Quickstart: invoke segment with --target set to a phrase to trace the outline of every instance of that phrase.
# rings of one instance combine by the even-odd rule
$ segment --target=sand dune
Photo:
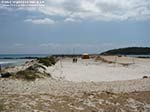
[[[150,76],[150,68],[149,70],[150,63],[148,63],[149,60],[144,59],[144,60],[136,58],[124,57],[117,57],[116,63],[110,63],[110,64],[99,61],[95,61],[95,59],[91,59],[87,60],[78,59],[78,62],[76,63],[72,63],[72,59],[68,59],[70,58],[60,60],[56,65],[48,68],[47,72],[52,74],[53,77],[58,78],[62,78],[66,80],[73,81],[81,82],[82,81],[88,81],[86,82],[92,81],[96,82],[103,81],[112,81],[123,80],[140,79],[144,76]],[[105,59],[113,62],[115,59],[115,57],[111,56],[104,56]],[[134,60],[134,64],[133,62]],[[127,67],[126,65],[127,63]]]

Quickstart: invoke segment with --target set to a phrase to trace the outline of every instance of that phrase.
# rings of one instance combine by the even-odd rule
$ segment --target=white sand
[[[7,79],[0,79],[0,93],[3,94],[7,93],[8,94],[40,94],[45,93],[43,94],[62,95],[74,95],[86,92],[98,91],[99,92],[103,91],[118,92],[116,93],[124,92],[145,91],[150,91],[150,78],[144,79],[141,78],[145,75],[150,77],[150,71],[149,67],[150,67],[149,59],[135,59],[136,63],[129,66],[123,66],[119,64],[108,64],[100,61],[96,62],[92,59],[88,60],[79,60],[78,63],[72,63],[72,60],[67,58],[67,59],[60,60],[55,66],[49,67],[48,67],[46,72],[51,73],[52,77],[57,79],[46,78],[44,79],[38,79],[35,81],[31,82],[19,80]],[[65,79],[63,80],[55,80],[61,78]],[[126,62],[126,58],[122,60]],[[112,57],[108,59],[113,59]],[[31,64],[27,65],[28,66]],[[134,80],[129,80],[132,79]],[[122,81],[125,80],[127,81]],[[86,82],[81,82],[84,81]]]
[[[150,64],[149,59],[143,59],[147,61],[142,61],[144,60],[140,59],[135,58],[134,61],[135,63],[128,66],[123,66],[119,64],[109,64],[99,61],[96,62],[94,59],[90,59],[86,60],[78,59],[78,62],[76,63],[72,63],[72,59],[67,58],[61,60],[54,66],[48,68],[47,72],[51,73],[52,76],[56,78],[62,78],[66,80],[79,82],[84,81],[88,82],[91,81],[97,82],[104,81],[112,81],[123,80],[140,79],[144,76],[150,76]],[[117,58],[117,63],[133,63],[133,58],[123,57],[121,58]],[[104,57],[108,60],[112,61],[116,58],[111,56],[112,57]]]
[[[119,64],[108,64],[100,61],[96,62],[92,59],[88,60],[79,60],[78,63],[72,63],[72,59],[63,59],[58,62],[55,66],[48,67],[46,72],[51,73],[52,77],[57,78],[55,79],[50,78],[46,77],[43,79],[37,79],[34,81],[25,81],[17,79],[5,78],[0,78],[0,94],[1,104],[5,103],[1,107],[6,108],[6,111],[22,111],[35,112],[39,111],[41,112],[50,111],[57,112],[62,111],[69,112],[71,111],[66,111],[61,109],[70,109],[75,112],[80,111],[87,112],[94,109],[98,112],[107,110],[107,106],[109,111],[116,109],[116,111],[120,111],[125,112],[126,109],[133,112],[137,112],[141,107],[143,112],[149,112],[150,108],[149,100],[145,100],[150,95],[144,96],[147,94],[143,93],[142,97],[139,96],[139,100],[132,98],[129,94],[129,99],[127,96],[121,97],[125,94],[118,95],[112,93],[121,93],[136,92],[137,96],[134,98],[138,97],[138,92],[143,91],[150,91],[150,78],[141,79],[145,75],[150,75],[150,64],[149,60],[135,59],[135,64],[128,66],[123,66]],[[14,68],[9,69],[9,71],[14,72],[25,69],[34,63],[28,63],[23,66],[19,66]],[[132,58],[123,58],[125,59],[119,59],[117,63],[132,63],[129,61],[127,62],[128,59],[130,60]],[[112,61],[115,57],[105,57]],[[63,78],[66,80],[55,80],[57,79]],[[134,80],[128,80],[132,78]],[[115,81],[119,79],[121,81]],[[81,81],[87,81],[85,82],[79,82]],[[94,82],[88,82],[92,80]],[[50,98],[49,95],[53,95]],[[56,106],[51,106],[54,104]]]
[[[92,91],[99,92],[105,91],[117,93],[126,92],[145,91],[150,91],[150,78],[144,79],[135,80],[123,81],[104,82],[96,82],[98,83],[92,82],[79,82],[77,83],[68,81],[60,80],[53,80],[49,78],[45,79],[38,79],[35,81],[31,82],[19,80],[5,79],[0,79],[0,94],[40,94],[47,94],[64,96],[65,95],[79,95],[84,93],[85,92],[94,92]]]

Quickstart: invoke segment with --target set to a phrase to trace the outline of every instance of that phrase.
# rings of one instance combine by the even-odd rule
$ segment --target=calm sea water
[[[128,55],[126,56],[133,57],[150,57],[150,55]]]
[[[23,64],[27,61],[29,61],[29,59],[21,59],[19,58],[32,57],[45,57],[50,55],[46,54],[0,54],[0,63],[1,67],[14,66]]]
[[[19,58],[32,57],[43,57],[51,55],[49,54],[0,54],[0,59],[9,58],[15,58],[13,59]]]

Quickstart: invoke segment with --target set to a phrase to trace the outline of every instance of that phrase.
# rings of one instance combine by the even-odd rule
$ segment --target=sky
[[[42,0],[42,6],[26,7],[16,6],[6,6],[6,2],[3,2],[9,0],[0,0],[0,54],[58,54],[85,53],[83,52],[92,53],[99,53],[111,49],[123,47],[131,47],[135,46],[142,47],[150,47],[150,0]],[[31,0],[36,1],[38,0]],[[10,0],[8,1],[14,1]]]

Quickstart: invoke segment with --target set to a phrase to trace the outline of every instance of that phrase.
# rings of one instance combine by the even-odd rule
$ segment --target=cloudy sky
[[[20,6],[16,7],[6,6],[3,1],[9,1],[7,0],[0,0],[0,54],[25,53],[25,54],[54,53],[81,53],[85,52],[92,53],[98,53],[109,49],[122,47],[135,46],[150,46],[150,0],[44,0],[44,6],[38,7],[22,7]]]

